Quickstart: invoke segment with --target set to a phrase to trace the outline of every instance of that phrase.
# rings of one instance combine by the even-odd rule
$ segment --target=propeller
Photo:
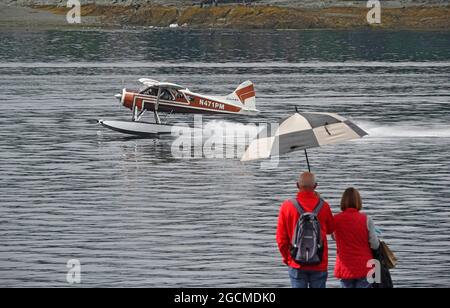
[[[125,90],[124,82],[125,83],[124,78],[123,77],[121,80],[121,87],[122,85],[121,89],[122,89],[121,93],[117,94],[116,94],[113,96],[117,99],[123,104],[123,98]]]

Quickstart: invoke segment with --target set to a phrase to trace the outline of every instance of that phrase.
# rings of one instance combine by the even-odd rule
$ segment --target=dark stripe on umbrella
[[[307,119],[307,120],[313,128],[318,128],[316,127],[324,126],[337,123],[341,123],[342,121],[333,117],[333,116],[323,114],[311,113],[300,113],[300,115]]]
[[[368,133],[363,130],[358,126],[352,122],[348,120],[344,122],[344,123],[352,129],[356,133],[361,137],[368,135]]]
[[[271,154],[272,156],[276,156],[298,150],[307,149],[316,147],[320,146],[314,133],[313,130],[306,130],[304,131],[300,131],[277,136],[274,143]]]

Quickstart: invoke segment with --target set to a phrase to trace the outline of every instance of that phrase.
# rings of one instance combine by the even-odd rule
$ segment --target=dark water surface
[[[448,32],[253,31],[249,32],[156,30],[76,32],[70,31],[4,32],[0,31],[0,286],[66,286],[66,261],[75,258],[82,262],[82,286],[288,287],[289,281],[274,240],[278,208],[283,200],[294,196],[296,175],[306,166],[301,152],[287,155],[276,169],[260,169],[260,163],[243,164],[237,159],[175,159],[171,152],[172,138],[152,139],[133,139],[101,128],[94,121],[99,118],[127,119],[131,116],[112,96],[124,86],[136,86],[138,77],[148,77],[181,83],[198,92],[229,93],[242,81],[250,79],[257,85],[257,107],[262,111],[261,117],[234,122],[232,118],[206,117],[205,134],[226,124],[237,130],[247,129],[243,124],[273,121],[292,113],[296,104],[303,110],[337,112],[352,119],[368,131],[370,136],[364,139],[310,151],[311,161],[320,183],[320,191],[337,213],[340,195],[347,186],[354,185],[362,191],[366,208],[401,261],[393,273],[396,284],[403,287],[450,287],[450,36]],[[173,122],[192,121],[191,117],[175,116]],[[330,271],[334,261],[334,245],[332,245]],[[339,286],[331,277],[329,286]]]

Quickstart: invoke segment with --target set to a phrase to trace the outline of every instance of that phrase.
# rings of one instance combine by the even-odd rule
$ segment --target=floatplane
[[[142,78],[138,80],[144,85],[140,90],[123,89],[121,94],[114,95],[121,103],[125,107],[131,110],[132,114],[131,121],[99,120],[99,123],[105,127],[122,133],[138,135],[149,135],[171,134],[173,126],[161,120],[160,114],[166,113],[166,120],[171,114],[178,113],[213,114],[253,116],[260,112],[256,109],[256,95],[253,83],[250,81],[246,81],[239,85],[235,91],[228,95],[224,96],[218,96],[206,95],[193,92],[187,88],[173,83],[165,82],[161,82],[152,79]],[[143,117],[146,112],[153,112],[154,122],[148,122],[142,121]]]

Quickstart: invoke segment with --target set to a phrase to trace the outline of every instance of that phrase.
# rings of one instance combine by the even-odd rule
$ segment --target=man
[[[325,201],[322,207],[318,214],[318,218],[321,228],[321,233],[324,245],[324,249],[322,261],[319,265],[315,265],[303,266],[297,263],[290,254],[290,249],[292,246],[292,241],[300,215],[294,204],[288,200],[281,205],[276,236],[278,246],[284,262],[288,267],[292,288],[325,288],[328,275],[328,255],[327,234],[332,234],[334,230],[333,216],[329,204]],[[319,194],[315,192],[317,185],[314,173],[306,172],[301,174],[297,184],[299,191],[297,195],[298,202],[305,212],[313,212],[316,207],[319,203]]]

